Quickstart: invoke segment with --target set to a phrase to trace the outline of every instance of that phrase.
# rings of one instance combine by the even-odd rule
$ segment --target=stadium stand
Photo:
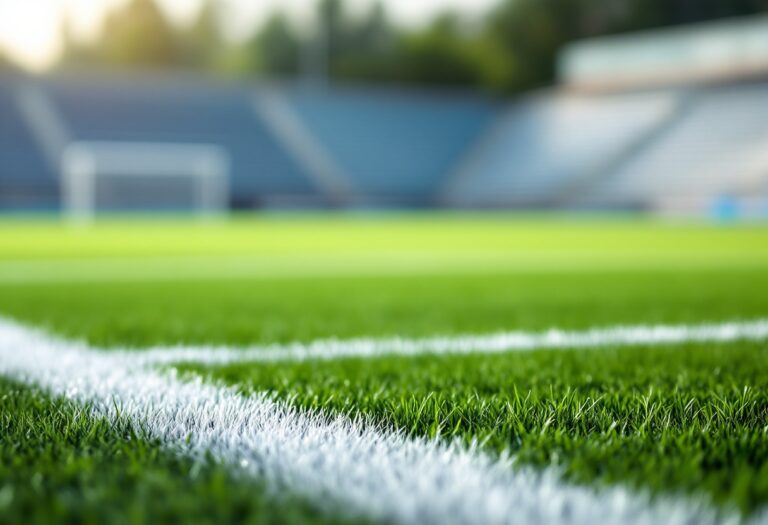
[[[493,119],[500,106],[490,99],[469,95],[346,88],[322,91],[291,90],[287,97],[296,114],[349,177],[353,177],[358,203],[366,205],[433,205],[436,190],[465,151]]]
[[[35,139],[20,110],[17,102],[18,92],[16,79],[5,78],[0,84],[0,209],[24,209],[51,210],[59,207],[59,192],[57,179],[53,167],[48,164],[45,156]]]
[[[587,184],[605,176],[631,151],[654,136],[676,116],[677,100],[671,93],[646,93],[626,95],[593,96],[547,93],[515,103],[499,119],[488,135],[464,161],[443,191],[443,202],[455,206],[490,207],[511,206],[534,207],[564,205]]]
[[[728,196],[737,197],[763,192],[768,188],[768,83],[732,86],[703,87],[688,95],[690,107],[685,117],[676,122],[657,138],[652,147],[637,152],[584,200],[594,206],[609,205],[615,207],[645,206],[657,209],[676,208],[682,211],[704,211]]]
[[[47,83],[46,89],[71,131],[74,141],[102,141],[204,143],[220,145],[227,150],[232,161],[231,172],[232,202],[235,207],[252,207],[268,205],[316,205],[322,203],[323,195],[262,123],[254,116],[249,103],[250,91],[244,86],[234,86],[184,80],[149,78],[137,79],[92,77],[85,79],[56,79]]]
[[[221,147],[229,161],[230,206],[239,207],[412,207],[614,209],[733,215],[749,206],[749,214],[768,215],[768,40],[760,40],[768,28],[768,16],[579,42],[563,50],[561,86],[506,102],[490,97],[451,91],[339,86],[314,87],[294,85],[231,83],[175,75],[101,75],[55,76],[33,79],[17,76],[0,77],[0,208],[49,209],[59,207],[61,154],[71,143],[113,142],[151,144],[194,144]]]

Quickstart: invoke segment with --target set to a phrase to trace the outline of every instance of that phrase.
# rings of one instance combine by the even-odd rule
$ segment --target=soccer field
[[[768,226],[667,223],[607,217],[399,214],[248,216],[210,224],[173,219],[108,221],[83,229],[42,219],[4,218],[0,225],[0,522],[398,523],[697,523],[768,522],[768,288]]]

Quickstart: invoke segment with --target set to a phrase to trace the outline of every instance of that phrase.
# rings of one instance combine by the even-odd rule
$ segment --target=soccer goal
[[[228,154],[221,146],[209,144],[149,143],[119,142],[76,142],[69,145],[63,153],[61,171],[63,209],[70,218],[79,222],[91,222],[98,212],[153,211],[176,211],[193,212],[205,217],[218,215],[226,211],[229,203],[229,178],[230,163]]]

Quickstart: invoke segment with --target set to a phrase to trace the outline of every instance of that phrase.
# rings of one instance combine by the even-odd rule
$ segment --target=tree
[[[408,34],[401,39],[397,72],[398,80],[406,82],[439,85],[476,85],[480,76],[476,66],[468,50],[469,37],[462,33],[459,17],[455,13],[446,12],[437,17],[424,31]]]
[[[398,37],[390,22],[384,6],[381,2],[376,2],[362,18],[349,24],[344,35],[344,48],[337,47],[335,53],[331,72],[333,77],[344,80],[365,81],[393,81],[396,77],[395,65],[397,61]]]
[[[183,61],[185,66],[203,70],[215,68],[222,52],[224,45],[220,30],[219,7],[217,0],[204,0],[193,22],[183,33]]]
[[[318,19],[320,26],[319,31],[326,47],[329,61],[331,65],[344,54],[348,46],[348,34],[343,0],[319,0],[318,7]]]
[[[316,28],[308,34],[298,35],[288,18],[280,12],[273,13],[245,44],[235,47],[226,45],[220,31],[218,9],[220,0],[205,0],[194,22],[181,32],[173,27],[153,0],[129,0],[128,4],[111,13],[105,20],[100,38],[94,45],[83,45],[72,38],[65,21],[62,33],[66,42],[61,64],[107,64],[116,66],[171,67],[183,66],[204,71],[225,67],[234,72],[261,73],[291,78],[302,73],[318,79],[460,85],[508,93],[532,89],[555,82],[557,56],[565,44],[577,39],[763,12],[768,11],[768,0],[500,0],[481,23],[468,26],[457,14],[443,13],[422,29],[399,29],[388,19],[384,0],[379,0],[359,18],[348,14],[343,0],[316,0]]]
[[[89,65],[98,62],[98,58],[95,46],[87,44],[79,40],[75,35],[69,17],[65,16],[61,18],[60,27],[60,36],[62,44],[62,51],[58,59],[56,66],[60,68],[74,67],[80,67]]]
[[[606,35],[716,19],[725,17],[754,14],[768,10],[768,0],[503,0],[499,6],[493,10],[484,29],[484,34],[509,61],[513,70],[508,73],[506,90],[513,92],[550,84],[555,80],[557,56],[564,45],[576,39]]]
[[[132,0],[127,4],[107,15],[97,47],[98,56],[102,62],[117,66],[166,67],[178,65],[180,58],[180,46],[174,29],[153,0]]]
[[[391,50],[394,44],[395,36],[384,5],[381,1],[377,1],[372,6],[366,17],[365,16],[354,30],[353,35],[353,42],[356,49],[364,49],[372,53],[380,54],[385,53]]]
[[[764,0],[623,0],[625,15],[617,27],[612,28],[612,32],[653,28],[712,20],[721,18],[756,14],[768,10],[768,2]]]
[[[246,46],[245,68],[247,72],[258,72],[281,77],[297,75],[299,71],[301,44],[285,15],[281,12],[275,12],[268,19],[264,25],[251,39]]]
[[[583,0],[505,0],[489,17],[486,29],[490,38],[498,42],[498,48],[514,65],[514,70],[510,72],[507,91],[516,91],[530,89],[551,83],[555,76],[557,54],[564,44],[582,34],[584,21],[581,6],[587,2]]]

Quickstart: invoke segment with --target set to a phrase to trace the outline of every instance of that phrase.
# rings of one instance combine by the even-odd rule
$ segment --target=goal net
[[[82,222],[92,221],[98,212],[155,211],[174,211],[193,212],[203,216],[217,215],[226,211],[229,203],[229,157],[225,150],[217,145],[199,144],[109,142],[75,142],[68,146],[63,155],[61,168],[63,209],[70,218]]]

